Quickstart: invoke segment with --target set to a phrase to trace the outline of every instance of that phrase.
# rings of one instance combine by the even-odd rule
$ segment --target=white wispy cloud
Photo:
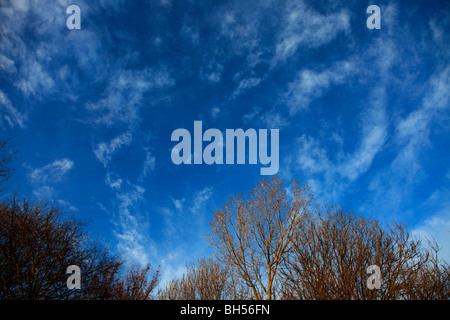
[[[218,61],[216,57],[210,57],[212,58],[205,57],[206,59],[199,72],[202,79],[214,84],[220,82],[224,68],[223,64]]]
[[[5,121],[6,120],[9,126],[12,127],[16,126],[16,125],[22,128],[24,128],[27,117],[26,115],[20,112],[13,106],[11,102],[6,95],[6,93],[5,95],[1,89],[0,91],[0,108],[2,116],[0,119],[0,123],[2,123],[2,117]]]
[[[295,148],[298,152],[294,155],[296,158],[296,162],[300,170],[310,178],[312,189],[327,199],[336,201],[342,191],[346,189],[348,185],[363,175],[369,170],[374,159],[382,149],[387,140],[389,125],[385,109],[385,104],[383,90],[379,88],[378,97],[369,108],[359,116],[361,125],[360,133],[360,137],[354,147],[352,152],[342,152],[342,145],[344,142],[342,137],[336,137],[339,152],[332,158],[330,153],[319,139],[302,135],[297,141]]]
[[[0,55],[0,70],[6,71],[7,73],[12,74],[16,73],[17,71],[14,60],[8,58],[1,54]]]
[[[237,87],[232,94],[232,97],[236,97],[242,93],[243,92],[249,89],[257,86],[263,81],[263,77],[253,76],[246,76],[239,80],[238,81],[238,85]]]
[[[42,97],[43,94],[48,93],[54,92],[56,87],[53,78],[46,70],[46,65],[39,61],[35,60],[30,57],[20,68],[20,72],[24,77],[18,81],[17,86],[23,93],[26,96]]]
[[[206,187],[205,188],[195,193],[192,200],[192,205],[190,211],[194,214],[200,214],[206,202],[210,199],[213,194],[212,188]]]
[[[200,240],[201,236],[192,229],[192,225],[196,225],[195,230],[202,226],[200,222],[187,216],[185,210],[199,214],[212,194],[212,190],[208,188],[195,192],[191,201],[184,199],[172,199],[172,206],[160,208],[159,213],[164,221],[162,229],[157,232],[164,235],[165,241],[156,245],[151,236],[152,232],[151,226],[139,209],[139,204],[145,200],[145,188],[126,181],[122,183],[119,191],[115,189],[118,202],[117,216],[114,221],[116,227],[114,234],[117,240],[118,250],[123,253],[129,263],[137,263],[141,265],[151,262],[157,261],[161,271],[161,283],[180,275],[184,272],[188,263],[192,262],[192,257],[205,255],[205,246]]]
[[[319,71],[309,69],[305,69],[298,72],[296,78],[290,83],[283,99],[289,108],[290,113],[294,114],[303,109],[307,109],[312,101],[326,92],[330,87],[342,84],[351,76],[357,74],[358,70],[356,60],[352,57],[351,57],[343,61],[335,62],[332,66]]]
[[[150,171],[154,170],[156,166],[156,159],[148,149],[144,147],[145,151],[145,158],[143,162],[141,172],[139,177],[139,181],[141,181],[146,178]]]
[[[199,228],[205,227],[201,225],[204,220],[206,205],[213,195],[213,191],[210,187],[206,187],[198,191],[193,192],[190,197],[184,197],[180,199],[171,198],[171,202],[169,206],[164,207],[159,210],[164,220],[164,233],[172,238],[172,241],[178,242],[178,237],[185,236],[191,233],[193,231],[186,228],[186,223],[195,224]],[[198,216],[194,219],[186,213],[188,213]]]
[[[350,14],[344,9],[325,15],[313,10],[303,1],[293,1],[286,4],[285,11],[282,18],[283,20],[282,24],[284,27],[280,32],[277,38],[276,51],[272,63],[274,64],[285,60],[294,54],[301,45],[310,48],[318,47],[327,43],[334,39],[340,32],[348,32],[350,29]]]
[[[233,3],[231,5],[221,8],[215,15],[219,24],[219,30],[222,36],[230,41],[231,49],[236,55],[241,55],[253,51],[258,45],[259,41],[258,30],[258,26],[261,22],[261,11],[255,11],[251,12],[248,10],[242,11],[242,8],[235,7]]]
[[[136,125],[140,119],[140,109],[144,103],[144,94],[155,89],[164,88],[172,86],[174,82],[168,71],[147,68],[142,70],[133,70],[119,69],[109,78],[111,80],[103,94],[101,99],[86,104],[86,108],[90,114],[90,117],[94,123],[109,125],[113,125],[119,123],[124,123],[132,125]]]
[[[185,203],[185,198],[181,198],[183,199],[172,199],[173,204],[175,208],[179,211],[182,211],[183,209],[183,203]]]
[[[207,224],[205,208],[208,202],[214,194],[213,189],[208,186],[200,190],[192,192],[191,196],[187,196],[180,199],[171,198],[171,204],[161,209],[160,212],[164,220],[164,228],[163,232],[166,237],[166,241],[158,248],[158,253],[161,269],[161,285],[169,280],[182,275],[185,271],[188,264],[193,262],[194,257],[202,257],[210,254],[209,250],[206,244],[206,240],[203,236],[207,231]],[[196,215],[195,220],[191,216]],[[192,215],[186,214],[191,213]]]
[[[55,189],[55,185],[60,182],[64,180],[65,178],[74,167],[74,163],[71,159],[67,158],[61,158],[63,159],[58,159],[50,163],[39,168],[33,168],[27,164],[23,166],[29,170],[29,177],[31,181],[33,188],[33,192],[34,196],[40,199],[51,199],[61,201],[66,201],[58,198],[59,196],[57,190]],[[68,205],[69,208],[75,208],[71,205]],[[69,202],[64,202],[67,204]]]
[[[137,263],[143,266],[150,262],[152,257],[156,254],[156,250],[152,240],[149,234],[149,225],[145,218],[145,216],[140,210],[140,203],[144,200],[145,188],[141,186],[132,184],[128,181],[124,182],[120,181],[119,185],[114,184],[119,180],[117,180],[110,186],[115,192],[118,203],[117,210],[114,214],[114,221],[115,229],[113,233],[117,240],[117,248],[127,259],[128,263]]]
[[[181,29],[181,35],[190,42],[194,45],[198,45],[200,41],[200,37],[198,27],[194,24],[190,22],[186,21],[184,21],[184,22]]]
[[[117,152],[118,150],[124,146],[128,146],[133,140],[131,133],[125,132],[113,138],[113,139],[108,142],[102,142],[98,144],[94,150],[94,153],[97,159],[106,167],[110,161],[113,154]]]
[[[67,46],[61,48],[60,44],[64,42],[64,29],[55,26],[65,26],[65,10],[67,1],[54,2],[50,1],[11,1],[0,8],[0,16],[5,26],[0,31],[0,37],[2,44],[0,51],[0,63],[9,74],[11,81],[21,93],[28,97],[40,100],[47,94],[55,92],[57,87],[50,66],[55,67],[55,61],[62,51],[66,52]],[[52,38],[51,42],[39,42],[34,45],[28,45],[26,38],[28,34],[38,37],[46,36]]]
[[[394,157],[390,164],[373,176],[369,185],[369,189],[373,192],[373,199],[392,212],[396,212],[401,209],[402,199],[409,197],[417,184],[418,184],[425,178],[427,169],[423,166],[421,158],[424,153],[431,145],[430,138],[430,134],[434,125],[439,125],[441,115],[443,111],[450,109],[450,84],[449,80],[450,72],[450,67],[446,67],[445,69],[437,71],[425,84],[428,92],[417,109],[412,111],[404,117],[400,119],[395,124],[395,133],[393,140],[397,149]]]
[[[149,232],[149,225],[148,218],[142,208],[145,201],[144,197],[146,190],[144,186],[132,183],[129,179],[113,172],[110,167],[110,162],[113,154],[117,153],[123,147],[129,145],[133,140],[130,132],[125,132],[108,141],[98,144],[94,152],[98,160],[105,166],[106,172],[105,183],[111,190],[114,194],[115,198],[112,202],[114,206],[109,210],[105,210],[103,205],[100,202],[99,206],[110,215],[114,226],[112,233],[116,240],[117,249],[126,259],[127,263],[135,263],[144,266],[157,256],[157,251]],[[145,160],[138,180],[141,182],[149,170],[153,169],[154,163],[154,159],[147,149]]]
[[[412,230],[412,234],[426,240],[436,241],[441,250],[438,254],[450,264],[450,189],[443,187],[433,192],[430,196],[420,207],[420,209],[426,212],[430,212],[431,214],[425,216],[416,224]],[[447,178],[447,186],[450,181],[450,175]]]
[[[33,182],[42,183],[55,183],[61,181],[64,176],[70,171],[71,171],[74,166],[74,162],[66,157],[62,159],[55,160],[55,161],[40,168],[33,169],[30,174],[30,178],[31,178]]]
[[[336,38],[340,32],[350,32],[350,15],[348,11],[340,9],[326,14],[319,13],[302,1],[288,1],[280,3],[275,1],[259,1],[255,3],[251,2],[243,7],[239,1],[231,2],[219,7],[211,16],[215,18],[213,24],[220,36],[218,40],[226,44],[226,49],[214,50],[214,54],[206,55],[206,66],[202,68],[203,79],[214,82],[221,80],[222,71],[227,62],[238,57],[244,60],[239,70],[235,72],[233,79],[236,85],[230,97],[236,98],[248,90],[260,86],[271,73],[275,67],[286,62],[286,60],[295,54],[298,48],[302,47],[313,48],[326,44]],[[267,41],[267,31],[270,27],[275,35],[274,41]],[[269,17],[269,12],[280,17],[277,21]],[[211,67],[215,65],[220,66],[218,70]]]
[[[161,264],[160,285],[163,289],[165,284],[174,279],[181,278],[184,273],[185,275],[187,268],[187,264],[192,260],[184,256],[182,252],[178,251],[179,252],[173,252],[168,254],[163,258],[161,260]]]
[[[414,76],[403,80],[403,86],[411,86],[424,95],[417,95],[417,108],[391,122],[394,128],[392,142],[395,149],[391,162],[374,174],[368,185],[370,202],[378,204],[375,208],[371,205],[363,205],[362,209],[368,212],[375,210],[382,212],[389,212],[390,217],[404,216],[404,201],[410,198],[417,185],[421,183],[427,174],[427,169],[422,162],[423,156],[431,146],[430,135],[434,127],[439,128],[443,113],[450,109],[450,66],[439,66],[428,78],[420,80],[420,85],[412,86]],[[379,42],[375,48],[382,48],[389,44],[389,50],[385,50],[383,59],[379,61],[380,69],[386,73],[399,58],[399,54],[395,49],[396,45],[390,40],[384,42],[384,46]],[[429,49],[425,47],[412,46],[410,41],[403,45],[410,51],[409,56],[403,58],[402,65],[406,67],[417,63],[416,57],[420,56],[420,51]],[[389,5],[386,10],[385,24],[389,25],[388,32],[393,35],[397,31],[393,27],[398,11],[395,5]],[[432,22],[433,41],[441,41],[440,34],[441,27]],[[412,38],[409,33],[404,32],[401,36],[402,42]],[[445,52],[435,52],[437,58]],[[387,76],[382,76],[383,81],[388,82]],[[431,44],[428,38],[424,43]],[[429,226],[424,228],[429,230]],[[430,219],[429,224],[433,223]]]
[[[89,122],[110,125],[119,122],[131,123],[139,117],[139,108],[143,103],[143,94],[150,90],[168,85],[173,82],[166,71],[159,69],[129,70],[124,67],[122,61],[112,61],[107,52],[112,30],[106,27],[100,29],[92,28],[83,28],[85,21],[96,14],[100,9],[117,13],[125,2],[121,1],[93,3],[81,0],[77,3],[82,11],[82,31],[66,32],[66,8],[72,3],[68,0],[55,1],[11,1],[0,7],[0,18],[4,26],[0,31],[0,65],[2,72],[7,73],[10,82],[28,102],[20,114],[25,114],[30,109],[50,96],[54,97],[57,93],[64,92],[64,95],[59,95],[59,99],[74,101],[78,99],[84,101],[87,87],[93,84],[99,86],[104,78],[109,80],[102,95],[86,102],[87,116]],[[14,119],[10,105],[14,106],[16,102],[10,96],[11,104],[7,104],[11,121],[25,125],[27,118]],[[39,39],[51,39],[51,41],[38,41],[31,43],[30,36]]]
[[[212,50],[205,55],[206,66],[202,68],[202,77],[211,82],[217,82],[222,80],[222,76],[230,62],[237,58],[244,59],[245,63],[240,64],[240,68],[236,70],[232,67],[233,77],[235,87],[230,95],[231,100],[237,97],[249,89],[256,87],[267,77],[270,65],[269,57],[272,47],[263,44],[264,36],[262,29],[267,28],[268,19],[266,18],[267,12],[273,4],[272,1],[265,1],[247,2],[245,7],[238,1],[233,1],[217,6],[217,9],[212,12],[210,18],[211,25],[218,35],[216,39],[209,39],[215,42],[218,41],[222,44],[219,48],[215,44]]]
[[[388,130],[389,124],[386,112],[386,93],[384,87],[376,87],[373,92],[373,97],[368,101],[372,104],[363,115],[361,120],[362,126],[361,138],[358,147],[352,154],[348,154],[344,156],[344,162],[339,164],[338,171],[341,175],[352,181],[358,178],[359,176],[367,171],[376,155],[381,151],[383,146],[386,142],[388,137]]]
[[[113,175],[112,173],[108,171],[106,174],[106,176],[105,183],[111,188],[117,191],[119,191],[122,185],[123,180],[119,177],[113,177]]]
[[[172,238],[175,237],[180,230],[180,226],[177,222],[177,213],[175,213],[172,209],[165,207],[160,210],[160,212],[164,220],[164,234],[168,237]]]
[[[327,94],[328,90],[351,82],[360,85],[364,84],[371,87],[364,99],[360,96],[362,108],[358,108],[358,113],[353,116],[356,121],[342,123],[336,119],[332,126],[332,132],[325,128],[318,132],[317,136],[309,136],[303,135],[294,146],[298,152],[294,158],[287,161],[296,164],[302,173],[306,175],[310,185],[324,200],[333,202],[337,201],[359,179],[371,170],[372,165],[377,156],[382,152],[389,140],[392,122],[388,115],[390,83],[401,83],[392,72],[393,66],[399,63],[400,55],[398,51],[394,29],[395,18],[397,13],[396,5],[389,5],[384,8],[387,17],[383,20],[387,31],[387,36],[376,38],[364,48],[358,48],[358,53],[345,59],[333,62],[327,67],[322,66],[305,68],[299,71],[294,80],[289,85],[283,99],[288,107],[290,114],[294,115],[301,110],[307,110],[313,101]],[[332,13],[330,17],[340,28],[338,32],[349,32],[349,15],[345,10]],[[372,171],[366,176],[372,183],[367,187],[371,190],[384,187],[382,181],[375,183],[375,177],[380,171]],[[320,45],[333,39],[323,34],[317,38],[317,43],[309,43],[310,46]],[[294,11],[292,19],[294,24],[300,11]],[[350,127],[358,133],[350,136],[347,133]],[[300,4],[297,8],[308,11]],[[324,17],[316,14],[319,21]],[[326,30],[328,25],[324,25],[322,30]],[[330,141],[335,143],[330,149]],[[329,36],[334,37],[338,33],[333,33]],[[294,45],[301,42],[294,40]]]
[[[320,172],[329,171],[332,169],[332,164],[331,164],[326,151],[324,147],[322,147],[318,141],[312,137],[302,135],[298,140],[298,144],[300,148],[298,151],[297,159],[298,163],[301,167],[301,169],[306,171],[311,174],[320,173]]]
[[[68,201],[67,200],[59,199],[56,201],[58,205],[66,210],[68,210],[72,213],[79,211],[78,210],[78,208],[76,207]]]
[[[66,8],[71,4],[69,0],[53,1],[27,1],[19,0],[2,3],[0,10],[0,16],[3,26],[0,30],[0,64],[1,72],[6,74],[9,82],[15,89],[16,94],[26,99],[20,101],[22,106],[20,112],[12,110],[12,106],[16,106],[19,103],[10,97],[11,102],[5,104],[8,112],[4,112],[9,118],[8,122],[14,123],[25,129],[28,118],[26,116],[34,107],[45,99],[59,92],[65,92],[58,97],[65,100],[65,97],[73,98],[79,83],[77,76],[78,72],[71,68],[70,79],[60,79],[61,71],[69,60],[80,52],[79,56],[72,60],[70,64],[77,63],[83,58],[87,59],[93,64],[82,71],[90,71],[94,70],[93,66],[101,64],[101,51],[95,56],[87,56],[94,45],[100,43],[99,38],[95,37],[94,41],[77,41],[75,34],[65,32]],[[90,6],[82,0],[77,3],[85,10]],[[77,33],[77,37],[83,37],[90,32]],[[79,51],[77,47],[85,45],[84,49]],[[51,39],[51,41],[39,41],[39,39]]]

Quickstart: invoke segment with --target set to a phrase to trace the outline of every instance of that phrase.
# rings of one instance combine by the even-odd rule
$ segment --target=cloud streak
[[[272,64],[284,61],[296,53],[299,48],[303,46],[309,49],[318,47],[332,41],[340,32],[350,32],[350,15],[345,9],[334,12],[327,15],[323,15],[309,8],[304,1],[291,1],[286,5],[286,9],[283,15],[283,21],[281,25],[285,26],[279,34],[277,40],[275,55],[273,59]]]
[[[133,140],[132,135],[128,132],[124,132],[114,138],[108,142],[100,142],[93,151],[97,159],[106,167],[111,160],[112,156],[119,151],[122,147],[130,145]]]
[[[60,181],[71,171],[74,166],[73,161],[67,158],[62,159],[55,160],[55,161],[40,168],[37,168],[31,171],[30,176],[33,182],[40,183],[55,183]]]
[[[41,199],[55,200],[72,210],[76,208],[67,201],[60,198],[60,194],[55,187],[58,184],[63,182],[74,168],[74,162],[68,158],[54,160],[54,161],[39,168],[33,168],[27,164],[23,166],[29,170],[29,178],[33,187],[33,192],[34,196]]]
[[[288,89],[283,99],[289,108],[290,114],[294,114],[303,109],[307,109],[313,100],[321,96],[332,86],[334,87],[342,84],[350,77],[357,74],[356,64],[352,57],[349,59],[335,63],[330,67],[321,71],[317,71],[309,69],[305,69],[298,72],[296,78],[288,85]]]
[[[2,111],[2,118],[7,121],[8,125],[11,127],[18,126],[21,128],[25,128],[25,123],[27,119],[26,115],[21,113],[13,106],[11,102],[8,98],[3,91],[0,90],[0,107]],[[1,118],[0,119],[0,123],[2,123],[3,122]]]
[[[111,80],[102,95],[102,98],[94,102],[90,102],[86,104],[86,108],[90,115],[90,117],[94,123],[112,126],[119,123],[123,123],[135,126],[140,122],[140,109],[144,103],[144,95],[152,90],[170,87],[175,83],[167,71],[166,71],[147,68],[143,70],[133,70],[119,69],[111,76]]]

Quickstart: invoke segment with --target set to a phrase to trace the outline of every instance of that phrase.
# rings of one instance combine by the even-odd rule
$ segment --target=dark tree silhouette
[[[124,269],[125,263],[117,254],[111,254],[107,248],[91,239],[85,230],[86,224],[72,215],[68,216],[57,205],[44,201],[34,203],[26,199],[19,201],[15,195],[11,199],[0,202],[0,299],[127,299],[140,300],[153,298],[152,293],[159,281],[159,271],[152,271],[149,264],[144,268],[133,266],[127,270]],[[5,183],[14,172],[9,165],[15,153],[11,151],[7,142],[0,142],[0,184]],[[68,276],[67,268],[73,265],[80,267],[80,289],[69,289],[67,285]]]
[[[66,217],[59,208],[47,202],[32,203],[27,200],[18,201],[14,198],[9,201],[0,203],[0,299],[149,299],[158,279],[158,272],[154,273],[150,281],[148,278],[150,266],[144,269],[133,267],[127,272],[123,270],[124,262],[118,255],[113,255],[103,246],[91,240],[85,230],[85,224],[72,216]],[[70,265],[75,265],[81,268],[81,286],[79,290],[66,288],[69,275],[65,272]]]
[[[10,177],[14,172],[15,170],[11,168],[10,167],[9,165],[13,158],[16,152],[13,152],[10,145],[8,145],[8,141],[2,141],[4,142],[0,142],[0,191],[2,191],[2,184],[4,184]]]
[[[114,287],[113,294],[108,298],[116,300],[149,300],[154,298],[153,293],[159,282],[159,270],[151,272],[151,265],[147,264],[146,268],[142,268],[136,265],[132,265],[127,271],[123,278],[117,281]]]

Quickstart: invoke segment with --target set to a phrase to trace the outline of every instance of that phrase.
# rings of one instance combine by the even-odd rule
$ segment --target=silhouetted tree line
[[[450,266],[438,256],[439,248],[435,242],[424,243],[419,239],[413,238],[405,225],[397,223],[384,227],[376,220],[356,215],[341,208],[316,204],[308,186],[300,186],[295,179],[287,191],[281,178],[275,177],[269,180],[262,179],[244,198],[240,193],[215,212],[207,238],[216,254],[193,262],[182,276],[160,285],[159,270],[153,270],[149,264],[144,268],[134,265],[126,269],[126,261],[111,252],[106,246],[91,239],[82,221],[64,212],[57,206],[46,201],[34,202],[14,196],[0,202],[0,299],[127,299],[136,300],[157,299],[210,300],[233,299],[448,299],[450,295]],[[14,155],[8,143],[0,143],[0,188],[13,172],[8,166]],[[81,268],[81,289],[68,289],[66,268],[75,264]],[[366,267],[377,264],[381,271],[381,285],[379,289],[368,289]]]
[[[91,239],[85,228],[86,224],[73,216],[69,216],[53,203],[42,201],[36,203],[26,199],[18,199],[14,194],[11,199],[0,202],[0,299],[94,299],[141,300],[154,298],[153,293],[159,281],[159,270],[152,270],[150,264],[143,268],[138,266],[125,267],[125,261],[118,255],[111,254],[107,247]],[[0,144],[0,188],[13,172],[8,166],[14,155],[6,141]],[[70,265],[77,265],[81,271],[81,289],[68,289],[67,282],[69,275],[65,273]]]

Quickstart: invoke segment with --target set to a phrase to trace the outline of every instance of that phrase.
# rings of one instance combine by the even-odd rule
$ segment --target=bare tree
[[[375,219],[361,217],[340,207],[318,206],[313,205],[313,198],[307,187],[300,188],[295,180],[291,188],[286,191],[281,180],[276,177],[269,181],[262,180],[244,200],[241,195],[234,197],[216,213],[211,223],[212,231],[207,238],[216,250],[216,259],[202,259],[191,265],[181,278],[170,280],[159,294],[160,299],[258,299],[448,299],[450,290],[450,267],[438,258],[439,247],[431,241],[427,247],[422,240],[413,237],[404,224],[396,223],[384,227]],[[371,290],[368,285],[367,267],[377,265],[381,271],[381,288]]]
[[[438,253],[440,249],[438,245],[435,241],[428,240],[428,249],[426,249],[428,254],[428,259],[425,264],[409,277],[409,281],[404,283],[404,288],[401,293],[403,298],[419,300],[446,300],[450,299],[450,266],[445,262],[440,259]]]
[[[234,277],[231,268],[210,257],[200,259],[190,265],[185,273],[178,279],[172,279],[166,283],[164,287],[159,292],[157,297],[161,300],[221,300],[226,299],[239,300],[251,297],[249,290],[238,278]]]
[[[429,249],[424,247],[421,240],[414,239],[403,224],[394,223],[385,230],[377,220],[364,218],[338,208],[324,207],[325,212],[319,211],[314,215],[310,215],[305,219],[303,228],[298,230],[294,246],[283,266],[284,299],[386,299],[449,298],[449,271],[447,266],[438,264],[437,249]],[[378,265],[381,271],[381,287],[377,290],[368,290],[367,281],[369,276],[366,272],[367,266]]]
[[[33,203],[27,200],[19,201],[14,196],[12,200],[0,203],[0,299],[24,299],[28,300],[41,299],[151,299],[151,294],[157,283],[158,277],[158,272],[153,273],[149,280],[150,265],[143,269],[134,266],[127,273],[123,271],[124,261],[117,255],[112,255],[104,246],[91,240],[85,230],[85,224],[71,216],[67,216],[57,207],[47,202]],[[80,289],[67,289],[67,268],[71,265],[77,265],[81,270],[81,284]]]
[[[307,186],[299,187],[298,182],[294,180],[288,196],[281,179],[275,177],[269,181],[261,179],[259,184],[251,190],[249,196],[243,199],[241,195],[234,197],[220,209],[216,211],[211,226],[212,230],[208,237],[210,244],[216,249],[218,259],[235,270],[240,277],[251,290],[254,299],[274,299],[276,279],[278,270],[292,246],[297,230],[301,227],[302,221],[308,211],[312,198]]]
[[[158,291],[158,299],[161,300],[193,300],[193,298],[189,299],[190,296],[185,294],[187,291],[184,285],[185,284],[181,282],[181,279],[174,278],[169,280],[168,281],[168,282],[164,284],[164,287]]]
[[[225,298],[229,295],[229,290],[227,281],[230,274],[227,266],[221,264],[217,261],[210,258],[204,258],[199,260],[198,260],[196,264],[192,264],[188,270],[186,279],[192,288],[190,291],[194,292],[196,298],[200,300],[220,300]]]
[[[9,165],[12,160],[14,156],[15,152],[11,151],[11,147],[6,140],[2,142],[0,142],[0,186],[9,179],[14,172],[14,169],[10,168]],[[1,192],[3,190],[1,189],[0,189]]]
[[[5,299],[71,299],[84,297],[95,298],[105,295],[113,283],[110,273],[118,269],[122,263],[118,257],[109,255],[101,246],[93,243],[88,244],[87,235],[83,230],[84,224],[71,217],[63,220],[61,209],[45,202],[34,203],[24,200],[19,202],[14,199],[0,204],[0,298]],[[83,277],[83,285],[81,290],[68,290],[66,284],[67,277],[66,270],[69,265],[78,265],[81,269]]]
[[[123,279],[117,281],[110,299],[119,300],[150,300],[154,298],[152,294],[159,281],[159,270],[153,271],[150,275],[151,265],[147,264],[145,268],[141,268],[135,264],[131,266],[123,277]]]

